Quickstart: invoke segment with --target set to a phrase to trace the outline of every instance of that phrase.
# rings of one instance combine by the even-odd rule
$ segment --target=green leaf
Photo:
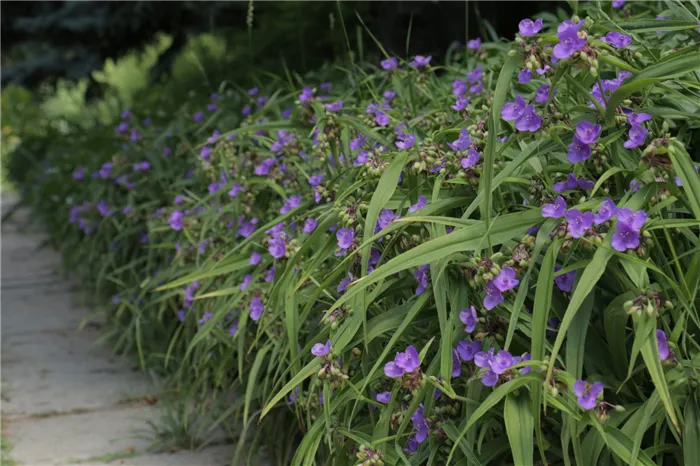
[[[269,350],[271,346],[263,346],[257,353],[249,374],[247,375],[248,381],[245,393],[245,398],[243,420],[244,425],[247,425],[250,406],[252,399],[254,395],[258,395],[261,393],[256,389],[256,385],[260,382],[258,379],[258,373]]]
[[[670,59],[657,63],[646,68],[632,78],[626,83],[618,88],[610,97],[606,106],[605,118],[608,123],[612,123],[617,108],[627,97],[633,93],[638,92],[654,84],[685,75],[690,72],[697,70],[700,62],[700,52],[695,53],[681,54]]]
[[[666,381],[658,350],[658,343],[655,330],[641,348],[641,353],[648,371],[663,403],[672,424],[676,431],[680,434],[681,429],[674,404]]]
[[[534,452],[533,437],[534,421],[528,397],[522,394],[517,396],[513,394],[507,394],[504,406],[504,420],[513,458],[514,464],[526,466],[534,464]]]
[[[471,415],[467,420],[458,437],[454,440],[454,444],[447,459],[446,463],[449,464],[456,450],[460,444],[463,438],[469,430],[478,421],[494,406],[498,403],[507,395],[522,387],[535,381],[540,381],[540,375],[529,373],[526,375],[521,375],[512,380],[505,383],[495,388]]]
[[[689,465],[700,464],[700,438],[700,412],[695,392],[691,392],[686,402],[684,413],[685,421],[685,425],[683,433],[683,450],[684,464]]]
[[[261,421],[266,415],[275,405],[297,386],[307,378],[318,372],[321,367],[321,362],[320,358],[314,358],[284,386],[264,407],[260,416]]]
[[[393,195],[397,187],[398,181],[407,159],[409,151],[402,151],[397,154],[386,169],[385,169],[373,194],[368,208],[365,222],[364,231],[367,234],[374,234],[377,219],[381,211]],[[362,255],[362,276],[366,274],[371,248],[364,248]]]
[[[482,221],[457,230],[449,234],[433,239],[395,257],[385,264],[377,268],[370,274],[352,283],[348,288],[345,294],[332,305],[327,314],[338,308],[368,287],[397,272],[433,262],[457,252],[464,251],[474,251],[482,248],[486,229]],[[534,225],[538,225],[543,220],[540,211],[535,209],[527,211],[504,215],[495,219],[490,227],[492,244],[500,244],[520,235]]]
[[[682,183],[683,189],[686,193],[695,219],[700,220],[700,180],[690,156],[681,143],[673,138],[669,147],[669,152],[674,168]]]
[[[550,380],[554,365],[560,349],[567,334],[568,329],[581,306],[584,300],[593,289],[605,271],[607,263],[613,255],[611,250],[606,247],[601,247],[596,250],[591,261],[582,274],[573,293],[558,330],[556,339],[552,349],[547,372],[546,383]],[[609,245],[609,239],[606,243]]]

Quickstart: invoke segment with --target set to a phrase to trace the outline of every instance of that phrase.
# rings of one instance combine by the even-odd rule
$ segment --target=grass
[[[0,447],[0,466],[16,466],[17,462],[11,458],[11,454],[13,447],[6,430],[5,420],[0,421],[1,428]]]

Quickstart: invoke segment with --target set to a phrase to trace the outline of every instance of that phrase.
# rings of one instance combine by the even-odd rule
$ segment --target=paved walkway
[[[43,235],[24,231],[20,226],[27,217],[26,211],[20,211],[2,229],[2,283],[0,292],[2,312],[2,407],[3,436],[13,448],[9,456],[19,464],[30,466],[65,466],[75,464],[94,466],[105,464],[144,466],[229,466],[235,446],[215,446],[196,452],[160,453],[145,453],[152,440],[143,432],[148,432],[147,420],[158,421],[159,413],[157,402],[153,405],[154,388],[146,376],[113,357],[108,349],[94,344],[100,333],[93,328],[77,329],[89,311],[76,305],[76,295],[68,283],[58,278],[56,271],[59,261],[57,253],[49,249],[39,249]],[[2,212],[6,211],[12,200],[3,195]]]

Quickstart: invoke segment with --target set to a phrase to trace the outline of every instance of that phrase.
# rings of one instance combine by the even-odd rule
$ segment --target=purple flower
[[[611,199],[607,198],[602,201],[597,214],[594,215],[593,223],[596,225],[603,223],[611,219],[615,213],[616,207],[614,203]]]
[[[518,82],[521,84],[526,84],[530,82],[532,78],[532,72],[529,68],[525,68],[519,72],[518,77]]]
[[[262,107],[268,100],[269,98],[266,96],[261,96],[256,99],[256,102],[258,106],[258,107]]]
[[[417,432],[411,437],[419,444],[425,441],[429,434],[429,427],[423,416],[423,404],[421,403],[419,407],[416,411],[411,417],[414,429]]]
[[[249,307],[250,316],[252,320],[257,322],[260,318],[264,310],[264,306],[260,297],[255,297],[251,299]]]
[[[539,115],[535,112],[534,105],[531,104],[526,106],[522,114],[516,121],[515,126],[517,130],[522,131],[534,132],[538,130],[541,126],[542,121]]]
[[[237,332],[239,324],[238,320],[237,320],[235,321],[234,321],[232,326],[229,328],[228,332],[230,336],[235,336],[235,335]]]
[[[258,94],[259,90],[259,88],[258,87],[254,87],[250,89],[247,92],[249,96],[254,96]]]
[[[193,116],[193,121],[195,122],[199,122],[203,120],[204,118],[204,113],[200,111],[197,111]]]
[[[402,377],[406,373],[411,373],[420,367],[420,362],[418,353],[415,347],[412,345],[406,348],[405,353],[397,352],[393,361],[387,363],[384,368],[385,375],[393,378]]]
[[[593,223],[594,216],[592,212],[587,212],[583,213],[577,209],[570,209],[565,213],[565,218],[568,224],[568,230],[572,237],[577,238],[583,237]]]
[[[467,80],[470,84],[474,84],[482,80],[482,76],[483,68],[482,66],[478,66],[472,71],[467,73]]]
[[[201,150],[200,151],[200,156],[203,160],[208,161],[210,160],[210,155],[212,150],[210,146],[203,146]]]
[[[415,212],[420,209],[426,206],[427,205],[427,201],[425,197],[425,196],[422,195],[418,197],[417,203],[409,207],[408,212],[411,213]]]
[[[380,213],[378,217],[375,234],[387,227],[395,220],[399,218],[394,212],[388,209],[383,209]]]
[[[555,183],[552,187],[553,191],[559,193],[568,190],[573,190],[578,188],[580,182],[574,174],[568,174],[566,182],[559,182]],[[583,179],[580,181],[586,182],[585,186],[588,186],[589,181]]]
[[[505,372],[511,367],[516,364],[517,364],[517,360],[507,351],[499,351],[495,356],[490,362],[490,367],[492,371],[499,375]]]
[[[465,331],[470,334],[476,327],[478,319],[477,313],[475,307],[471,305],[471,307],[464,309],[460,312],[459,319],[460,317],[461,322],[465,324]]]
[[[413,147],[416,141],[416,136],[412,134],[401,133],[398,136],[399,141],[396,142],[396,146],[401,149],[407,150]]]
[[[627,116],[627,120],[629,124],[634,125],[640,125],[644,122],[652,119],[651,115],[647,113],[636,113],[631,111],[627,109],[623,109],[623,111]]]
[[[231,189],[228,193],[228,196],[232,198],[234,198],[239,194],[242,189],[242,186],[236,183],[234,184],[233,184]]]
[[[274,281],[274,280],[276,268],[273,264],[268,270],[266,274],[265,282],[270,283]]]
[[[543,18],[538,18],[534,23],[531,19],[527,18],[519,21],[519,34],[523,37],[530,37],[536,34],[542,29],[543,25]]]
[[[473,360],[476,354],[481,350],[482,342],[481,340],[470,341],[466,340],[461,340],[457,345],[457,351],[461,360],[466,362]]]
[[[262,258],[262,256],[259,252],[255,251],[251,254],[249,261],[250,265],[257,265],[261,262]]]
[[[433,56],[429,56],[425,57],[420,55],[416,55],[413,60],[409,63],[411,67],[417,68],[421,68],[429,65],[430,62]]]
[[[630,224],[617,222],[616,230],[612,237],[611,244],[613,248],[620,252],[624,252],[628,249],[638,247],[640,240],[640,235],[639,231],[631,226]]]
[[[504,301],[503,296],[501,292],[491,280],[485,286],[486,295],[483,302],[484,307],[488,310],[492,309],[496,306]]]
[[[451,106],[452,109],[456,111],[462,111],[466,109],[470,101],[470,97],[458,96],[455,104]]]
[[[184,292],[185,296],[184,303],[185,307],[190,307],[194,300],[194,293],[199,286],[198,280],[191,283],[185,286]]]
[[[622,8],[625,3],[625,0],[613,0],[612,3],[612,7],[617,9]]]
[[[205,312],[202,317],[198,322],[201,325],[205,324],[213,315],[211,312]]]
[[[584,120],[577,124],[575,132],[577,137],[580,142],[587,144],[595,143],[602,130],[602,126],[594,124]]]
[[[375,114],[375,122],[380,126],[386,126],[390,123],[390,119],[384,112],[378,111]]]
[[[656,330],[657,343],[660,360],[664,361],[668,359],[670,354],[666,335],[664,331],[660,329]]]
[[[361,133],[358,137],[350,141],[350,149],[353,150],[358,150],[362,148],[369,140],[370,139],[366,136],[362,134]],[[323,176],[323,175],[316,175],[321,177],[322,180]],[[311,182],[311,178],[313,178],[312,176],[310,179],[310,184]],[[312,186],[316,186],[313,183]],[[320,184],[320,179],[319,182]]]
[[[246,274],[244,277],[242,282],[240,286],[240,290],[243,291],[252,283],[253,279],[253,278],[250,274]]]
[[[426,264],[419,267],[414,273],[414,277],[418,284],[415,294],[418,295],[422,294],[429,285],[429,265]]]
[[[640,240],[640,231],[649,216],[643,211],[632,212],[629,208],[621,208],[616,210],[617,221],[616,230],[612,237],[611,244],[617,251],[624,252],[628,249],[638,247]]]
[[[317,225],[317,220],[313,218],[307,218],[305,222],[303,227],[302,232],[307,234],[311,233],[316,229]]]
[[[566,59],[572,56],[576,52],[582,49],[586,43],[586,39],[579,37],[578,32],[583,23],[583,19],[577,23],[570,20],[568,20],[559,25],[557,35],[560,41],[553,49],[554,55],[557,59]]]
[[[385,59],[380,62],[381,66],[384,70],[390,70],[397,67],[398,65],[398,59],[395,57],[390,57],[386,59]]]
[[[380,403],[387,404],[390,402],[391,396],[391,392],[385,391],[386,392],[379,393],[375,395],[375,399]]]
[[[467,43],[467,47],[472,50],[477,50],[480,48],[481,44],[481,40],[478,36],[476,39],[470,40]]]
[[[72,175],[73,179],[78,180],[83,180],[86,172],[86,169],[82,167],[78,167],[73,171]]]
[[[384,91],[383,96],[387,101],[389,101],[393,100],[396,96],[396,92],[391,90],[386,90],[388,91]]]
[[[535,102],[538,103],[546,103],[549,97],[550,85],[546,84],[543,84],[536,89],[535,98]]]
[[[597,404],[597,399],[599,395],[603,390],[604,386],[602,382],[596,382],[592,384],[586,382],[582,380],[579,380],[575,382],[573,389],[574,393],[578,398],[578,403],[583,409],[587,410],[595,408]]]
[[[110,211],[109,207],[105,201],[100,201],[96,204],[96,208],[100,214],[104,217],[108,216],[110,215]]]
[[[482,376],[482,383],[486,386],[494,386],[498,381],[500,375],[519,362],[519,358],[514,358],[508,351],[501,351],[496,355],[494,357],[494,349],[493,347],[486,352],[481,351],[475,354],[474,361],[477,367],[488,369]]]
[[[319,185],[322,181],[324,177],[323,173],[322,175],[314,175],[310,177],[309,178],[309,184],[313,187],[315,187]]]
[[[325,356],[330,353],[331,347],[331,343],[329,339],[325,344],[319,343],[316,344],[312,347],[311,352],[314,356],[321,357]]]
[[[459,355],[456,349],[451,350],[453,354],[452,363],[452,371],[451,376],[454,377],[459,377],[461,374],[461,364],[460,360]]]
[[[519,280],[516,277],[515,270],[511,267],[504,267],[498,275],[491,282],[500,292],[504,292],[514,288],[519,284]]]
[[[455,151],[466,150],[471,146],[472,142],[469,136],[469,132],[468,132],[467,128],[461,128],[458,138],[454,142],[448,143],[451,148]]]
[[[240,226],[237,231],[237,234],[246,238],[250,236],[255,231],[255,227],[258,221],[255,217],[249,221],[246,220],[245,217],[239,217],[238,221]]]
[[[354,239],[354,231],[351,227],[350,229],[346,228],[340,228],[336,233],[337,242],[340,249],[345,250],[351,247]]]
[[[209,194],[213,194],[220,190],[221,186],[221,183],[213,183],[208,186],[208,188]]]
[[[250,105],[247,105],[243,107],[241,113],[243,114],[241,115],[247,116],[251,114],[251,109]]]
[[[182,212],[178,210],[172,212],[170,216],[168,221],[172,229],[176,231],[180,231],[183,227],[183,216],[184,216]]]
[[[517,95],[514,102],[509,102],[503,105],[501,111],[501,115],[503,119],[509,121],[516,120],[522,116],[527,105],[524,99],[521,95]]]
[[[566,211],[566,202],[562,196],[557,196],[553,204],[545,204],[542,208],[542,216],[549,218],[560,218],[564,216]]]
[[[601,38],[602,42],[612,45],[617,48],[623,48],[630,45],[632,42],[632,38],[625,34],[615,31],[611,31]]]
[[[576,274],[576,270],[571,271],[554,277],[554,281],[557,286],[561,291],[566,292],[571,292],[575,280]],[[554,269],[555,272],[561,270],[561,266],[555,266]]]
[[[618,219],[618,223],[626,223],[632,226],[635,230],[640,230],[645,223],[649,216],[642,210],[634,212],[627,208],[618,208],[615,213]]]
[[[273,233],[273,236],[268,239],[268,251],[275,259],[279,259],[285,256],[286,252],[287,252],[286,247],[285,236],[283,232],[278,233]]]
[[[308,87],[304,87],[299,95],[299,101],[301,102],[305,102],[313,98],[314,93],[313,89]]]
[[[99,176],[103,179],[107,179],[110,175],[113,165],[113,164],[109,162],[105,162],[102,166],[99,171]]]
[[[342,99],[338,101],[330,104],[324,104],[324,107],[329,111],[336,112],[340,111],[343,107],[343,104]]]
[[[624,147],[628,149],[635,148],[641,145],[645,142],[648,132],[644,127],[638,124],[633,124],[630,129],[628,135],[628,140],[624,142]]]
[[[293,195],[284,201],[284,204],[280,211],[281,214],[285,214],[296,208],[300,206],[302,200],[300,195]]]
[[[337,293],[342,293],[347,288],[354,278],[352,274],[350,272],[347,277],[342,279],[340,283],[338,285],[336,289]]]
[[[467,92],[468,88],[467,84],[464,80],[460,79],[456,79],[456,80],[452,82],[453,95],[458,97],[463,95]]]
[[[591,155],[591,149],[590,145],[583,142],[579,139],[577,135],[574,135],[572,142],[568,147],[567,157],[570,163],[576,163],[584,161],[588,159]]]

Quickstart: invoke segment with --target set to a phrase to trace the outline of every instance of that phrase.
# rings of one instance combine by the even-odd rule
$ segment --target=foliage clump
[[[231,95],[223,92],[174,114],[143,119],[126,110],[115,127],[69,132],[47,144],[47,156],[20,185],[24,199],[46,223],[72,270],[111,298],[110,333],[118,349],[137,353],[144,368],[163,371],[206,406],[233,395],[238,401],[217,419],[242,420],[245,431],[262,418],[261,431],[274,432],[271,451],[288,464],[380,465],[385,464],[600,464],[614,458],[626,464],[698,464],[698,330],[700,184],[692,141],[698,133],[700,62],[697,4],[624,2],[586,4],[571,18],[524,19],[514,42],[487,43],[474,38],[443,66],[432,66],[432,56],[353,66],[345,81],[327,82],[312,76],[294,86],[277,83]]]

